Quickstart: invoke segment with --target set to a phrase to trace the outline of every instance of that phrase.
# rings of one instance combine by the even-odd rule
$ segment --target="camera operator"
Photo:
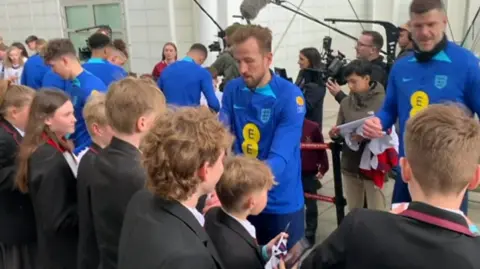
[[[316,81],[312,81],[311,76],[309,76],[308,72],[313,72],[321,69],[321,56],[318,50],[312,47],[308,47],[301,50],[299,54],[299,58],[298,63],[301,70],[298,75],[295,83],[302,91],[304,95],[306,106],[306,119],[316,122],[322,127],[323,119],[323,105],[326,92],[326,88]]]
[[[369,60],[372,64],[372,73],[371,80],[381,83],[385,87],[388,80],[387,66],[384,61],[384,57],[379,54],[384,44],[384,40],[381,34],[375,31],[363,31],[361,36],[359,38],[355,47],[357,59]],[[347,95],[341,90],[340,86],[345,84],[344,78],[339,79],[335,80],[329,80],[326,84],[327,88],[331,94],[335,97],[335,99],[339,104]],[[341,72],[342,76],[343,78],[343,72]]]
[[[223,80],[219,86],[219,90],[223,92],[223,89],[227,82],[235,78],[240,77],[240,74],[237,62],[233,57],[231,50],[231,44],[229,39],[238,28],[243,26],[239,23],[234,23],[225,30],[225,36],[224,38],[228,47],[222,52],[211,66],[216,72],[218,76],[223,76]]]

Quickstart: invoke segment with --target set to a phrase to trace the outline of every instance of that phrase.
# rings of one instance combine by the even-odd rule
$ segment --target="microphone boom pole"
[[[472,30],[476,21],[479,16],[480,12],[480,7],[479,7],[467,30],[463,39],[461,43],[462,48],[464,46],[466,41],[467,41],[468,36]]]
[[[325,27],[338,33],[351,39],[355,41],[358,41],[358,39],[351,35],[343,31],[329,25],[317,19],[298,11],[294,9],[289,7],[282,4],[281,1],[271,1],[271,3],[290,11],[307,19],[317,23]]]
[[[221,38],[224,48],[228,47],[225,39],[225,31],[220,25],[203,7],[197,0],[193,0],[194,2],[207,17],[214,23],[219,30],[218,34],[218,38]]]
[[[209,14],[197,0],[193,0],[195,3],[208,18],[216,25],[219,30],[219,31],[223,32],[224,30],[214,18]]]

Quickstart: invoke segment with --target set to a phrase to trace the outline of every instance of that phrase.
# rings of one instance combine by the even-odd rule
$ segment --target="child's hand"
[[[286,269],[286,267],[285,263],[283,259],[280,259],[280,261],[278,265],[275,269]],[[297,266],[294,267],[297,268]]]
[[[319,171],[318,172],[316,175],[317,180],[321,180],[322,179],[324,175]]]
[[[335,126],[329,131],[329,135],[331,138],[335,138],[338,137],[339,133],[340,130]]]
[[[212,192],[214,193],[209,194],[206,200],[204,208],[202,213],[205,214],[209,210],[214,207],[220,207],[221,205],[221,203],[216,194],[216,192]]]
[[[267,252],[270,257],[271,257],[272,253],[272,250],[275,245],[277,245],[282,238],[285,239],[289,238],[288,237],[288,234],[284,232],[282,232],[279,234],[267,244]]]

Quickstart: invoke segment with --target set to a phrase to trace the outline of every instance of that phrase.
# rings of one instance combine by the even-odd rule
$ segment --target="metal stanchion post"
[[[346,200],[343,195],[343,190],[341,170],[341,156],[340,156],[342,149],[342,142],[331,142],[330,147],[332,154],[333,174],[334,182],[335,202],[337,219],[337,223],[339,226],[345,215]]]

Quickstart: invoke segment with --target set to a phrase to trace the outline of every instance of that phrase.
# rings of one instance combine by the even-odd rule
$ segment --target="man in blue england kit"
[[[208,56],[207,48],[203,44],[196,43],[191,46],[187,56],[165,68],[157,82],[158,87],[162,90],[169,105],[186,106],[199,106],[202,92],[206,99],[208,106],[217,113],[221,107],[219,101],[216,97],[212,81],[212,76],[209,71],[201,66]]]
[[[126,71],[121,67],[113,64],[106,60],[111,53],[114,48],[110,37],[104,34],[100,33],[95,33],[90,36],[87,42],[90,49],[91,49],[92,55],[90,59],[82,65],[84,69],[88,71],[103,81],[105,85],[109,86],[112,83],[119,80],[124,78],[128,75]]]
[[[83,69],[76,55],[75,47],[69,39],[53,39],[48,42],[43,56],[46,63],[51,66],[54,72],[67,81],[65,90],[71,97],[75,112],[75,116],[77,120],[74,133],[71,137],[73,140],[75,147],[74,153],[77,154],[91,144],[91,139],[86,126],[82,113],[85,104],[92,91],[106,92],[107,88],[105,84],[100,79]]]
[[[304,202],[301,176],[300,143],[304,118],[306,112],[304,98],[299,88],[290,82],[272,74],[269,68],[272,62],[272,34],[270,30],[257,25],[248,25],[239,29],[232,35],[231,40],[234,47],[233,55],[239,64],[239,69],[242,77],[231,80],[225,87],[219,118],[228,125],[236,136],[234,147],[236,153],[264,160],[271,168],[278,184],[269,192],[267,205],[265,209],[260,215],[249,218],[256,229],[258,244],[265,244],[287,228],[288,237],[288,248],[292,247],[304,234]]]
[[[445,33],[447,22],[444,6],[441,0],[413,0],[410,6],[410,27],[415,48],[414,54],[404,57],[396,62],[391,72],[387,88],[387,94],[383,108],[376,115],[377,117],[367,120],[364,126],[364,136],[371,138],[376,138],[382,136],[382,132],[388,129],[399,119],[401,138],[405,129],[406,120],[431,104],[446,102],[457,102],[462,104],[478,115],[480,111],[480,63],[478,58],[469,51],[447,40]],[[412,201],[408,188],[399,175],[395,183],[392,204]],[[468,207],[468,199],[466,195],[461,208],[465,214]],[[403,139],[400,140],[400,156],[404,156]]]

